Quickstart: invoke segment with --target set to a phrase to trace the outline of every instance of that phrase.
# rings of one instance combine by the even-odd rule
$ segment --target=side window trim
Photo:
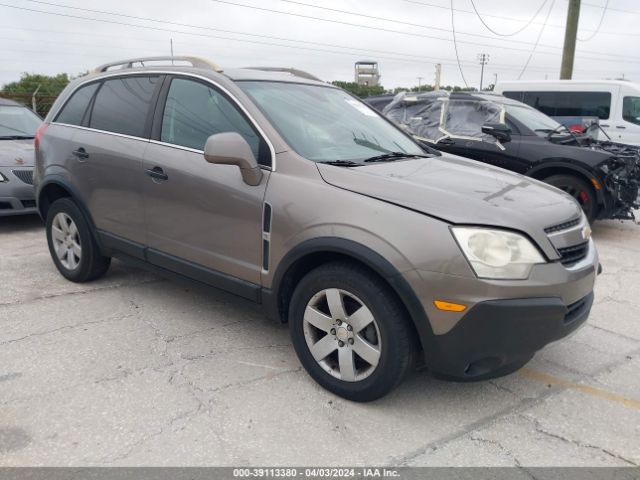
[[[153,118],[153,123],[151,133],[151,140],[156,143],[194,152],[201,152],[203,151],[161,141],[161,137],[162,123],[166,106],[166,102],[171,83],[175,79],[183,79],[199,83],[215,91],[229,101],[238,111],[238,112],[255,132],[259,139],[261,144],[264,144],[269,154],[269,165],[259,165],[268,169],[274,170],[275,154],[271,144],[257,124],[253,119],[248,116],[245,110],[239,102],[216,83],[200,77],[196,77],[189,75],[171,74],[167,74],[158,97],[159,104],[156,108]]]
[[[100,91],[105,81],[99,81],[99,85],[89,102],[87,110],[86,110],[81,123],[81,126],[89,128],[93,111],[93,109],[97,95]]]

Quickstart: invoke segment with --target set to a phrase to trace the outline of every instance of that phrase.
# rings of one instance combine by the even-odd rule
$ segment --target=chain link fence
[[[0,98],[10,99],[22,104],[35,111],[39,115],[44,118],[52,106],[57,96],[53,95],[39,95],[37,94],[34,96],[30,94],[16,94],[0,93]]]

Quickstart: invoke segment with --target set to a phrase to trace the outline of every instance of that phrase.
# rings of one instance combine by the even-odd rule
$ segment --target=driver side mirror
[[[481,129],[484,134],[487,134],[492,136],[502,143],[505,143],[511,141],[511,129],[504,124],[500,123],[488,123],[483,125]]]
[[[239,167],[244,182],[248,185],[254,186],[259,185],[263,174],[249,145],[245,139],[239,134],[235,132],[227,132],[211,135],[206,142],[204,152],[204,158],[209,163],[216,164],[235,165]]]

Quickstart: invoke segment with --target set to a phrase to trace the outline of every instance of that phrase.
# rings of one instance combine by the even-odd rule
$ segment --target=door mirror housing
[[[483,125],[481,129],[484,134],[487,134],[492,136],[502,143],[505,143],[511,141],[511,129],[504,124],[500,123],[488,123]]]
[[[234,165],[239,166],[243,180],[247,184],[253,186],[259,185],[263,174],[249,145],[245,139],[239,134],[235,132],[227,132],[211,135],[207,140],[205,145],[204,156],[205,160],[209,163],[215,164]]]

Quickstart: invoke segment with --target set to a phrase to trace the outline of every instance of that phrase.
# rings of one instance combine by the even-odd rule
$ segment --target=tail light
[[[38,151],[40,146],[40,141],[45,132],[48,127],[48,123],[42,123],[36,131],[34,139],[34,146],[36,151]]]

